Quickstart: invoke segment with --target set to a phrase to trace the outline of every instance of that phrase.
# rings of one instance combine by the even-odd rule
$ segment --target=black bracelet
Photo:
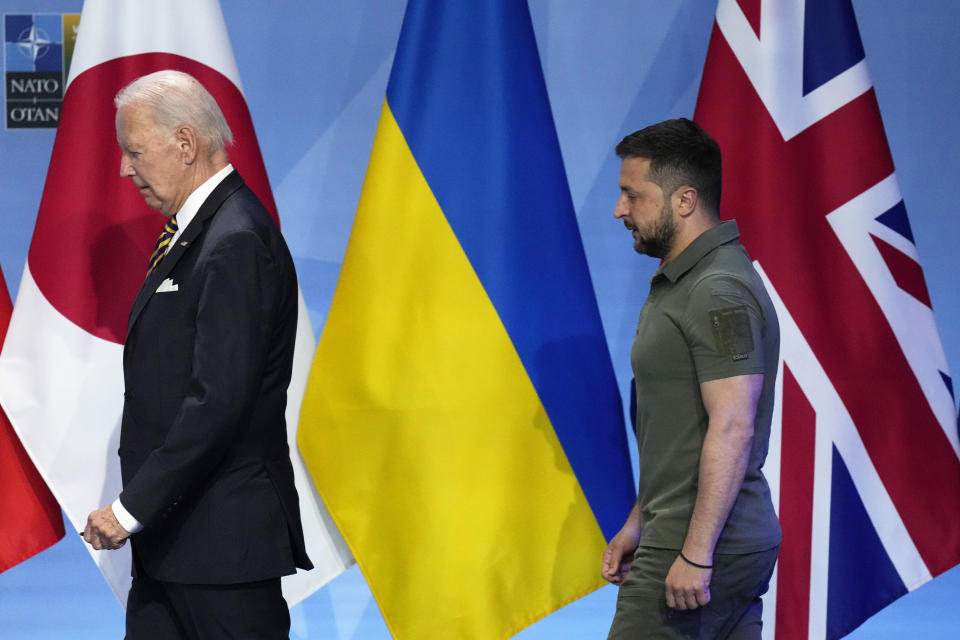
[[[684,560],[688,564],[694,567],[701,569],[705,569],[712,570],[714,565],[707,565],[699,564],[690,560],[680,551],[679,554],[680,558]]]

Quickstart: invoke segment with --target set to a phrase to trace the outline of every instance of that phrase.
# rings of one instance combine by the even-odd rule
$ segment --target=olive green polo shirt
[[[639,501],[643,526],[641,546],[674,549],[682,548],[696,498],[700,455],[709,420],[699,391],[701,382],[749,374],[765,374],[755,420],[754,438],[743,484],[719,539],[715,553],[746,553],[768,549],[779,544],[781,534],[767,483],[761,471],[768,449],[779,349],[779,328],[775,310],[761,280],[740,241],[736,221],[726,221],[702,234],[671,262],[662,265],[651,278],[650,292],[642,309],[630,355],[636,384],[639,463]]]

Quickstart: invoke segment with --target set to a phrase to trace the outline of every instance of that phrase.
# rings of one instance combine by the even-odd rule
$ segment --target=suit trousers
[[[201,585],[160,582],[142,575],[134,577],[128,598],[126,620],[126,640],[224,640],[229,639],[260,640],[276,640],[289,638],[290,621],[289,610],[281,592],[280,577],[257,582],[221,585]]]
[[[760,552],[744,554],[715,554],[710,587],[711,601],[704,606],[691,610],[674,610],[666,605],[665,580],[670,568],[678,556],[678,551],[639,547],[630,570],[619,590],[615,616],[607,640],[760,640],[762,624],[762,603],[760,596],[766,593],[780,547]]]

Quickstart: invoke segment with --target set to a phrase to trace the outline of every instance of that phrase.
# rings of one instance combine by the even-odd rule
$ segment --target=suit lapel
[[[178,261],[205,230],[210,220],[226,199],[245,183],[240,175],[234,170],[225,177],[201,205],[196,215],[154,270],[147,276],[136,297],[130,312],[128,321],[127,336],[132,332],[133,327],[141,312],[158,287],[168,276]]]

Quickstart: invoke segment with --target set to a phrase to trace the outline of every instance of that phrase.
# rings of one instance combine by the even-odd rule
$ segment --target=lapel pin
[[[183,247],[185,247],[189,245],[189,241],[183,241],[179,244]]]

